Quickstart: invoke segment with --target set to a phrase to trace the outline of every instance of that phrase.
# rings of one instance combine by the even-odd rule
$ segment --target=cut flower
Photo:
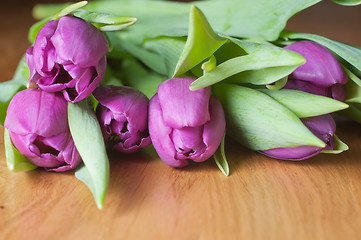
[[[29,67],[31,75],[28,83],[28,87],[38,87],[47,92],[56,92],[63,91],[64,98],[69,102],[77,102],[89,96],[98,85],[104,76],[106,67],[106,60],[105,56],[108,51],[108,45],[106,39],[100,31],[90,24],[79,18],[69,16],[65,16],[58,20],[53,20],[44,25],[37,35],[34,46],[29,48],[26,53],[26,60]]]
[[[215,95],[210,96],[210,87],[205,88],[194,91],[189,90],[189,86],[195,79],[186,77],[184,78],[174,78],[166,81],[159,86],[157,94],[154,95],[150,101],[149,110],[149,131],[152,142],[158,154],[163,161],[170,166],[175,167],[183,167],[189,164],[187,158],[197,162],[203,162],[213,155],[220,143],[224,134],[225,128],[225,118],[222,106]]]

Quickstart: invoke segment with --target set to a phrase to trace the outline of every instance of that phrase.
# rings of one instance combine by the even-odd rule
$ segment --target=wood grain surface
[[[87,187],[73,176],[73,172],[63,173],[50,173],[40,169],[25,173],[15,173],[8,170],[5,163],[3,137],[0,138],[0,239],[361,239],[361,126],[355,123],[339,122],[337,132],[338,136],[349,145],[350,150],[339,155],[319,155],[307,161],[295,162],[274,160],[239,146],[232,139],[227,139],[226,150],[232,174],[225,178],[211,159],[202,164],[194,164],[184,169],[174,169],[167,166],[153,153],[143,152],[128,156],[110,152],[110,183],[103,211],[97,209],[91,194]],[[316,33],[341,41],[361,46],[361,7],[342,7],[330,2],[325,2],[313,7],[294,17],[286,28],[297,31]],[[20,2],[8,1],[0,7],[0,82],[11,78],[18,61],[28,46],[27,30],[34,21],[31,16],[32,1]],[[0,126],[0,136],[4,129]]]

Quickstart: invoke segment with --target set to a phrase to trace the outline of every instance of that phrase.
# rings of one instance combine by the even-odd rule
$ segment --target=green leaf
[[[10,102],[10,99],[9,101],[4,103],[0,102],[0,123],[3,127],[4,126],[4,122],[6,117],[7,111],[8,106]]]
[[[30,27],[28,34],[28,39],[32,45],[34,43],[39,32],[42,27],[53,18],[51,17],[47,17],[37,22]]]
[[[7,108],[13,96],[18,92],[26,88],[27,81],[30,75],[30,73],[27,65],[25,60],[25,56],[23,56],[18,65],[12,80],[3,82],[0,83],[0,124],[3,126],[6,115]]]
[[[185,37],[157,37],[159,38],[150,39],[145,41],[143,45],[143,48],[158,54],[158,55],[162,57],[166,70],[166,75],[170,77],[171,77],[184,48],[186,43],[186,41]]]
[[[186,36],[189,10],[192,4],[196,5],[207,17],[211,25],[215,31],[226,35],[244,38],[258,38],[266,40],[273,41],[277,39],[280,33],[285,27],[288,20],[298,12],[311,6],[322,0],[304,0],[300,1],[288,0],[224,0],[199,1],[190,3],[185,3],[166,1],[145,1],[124,0],[120,1],[92,1],[84,8],[89,11],[101,12],[111,14],[122,16],[135,16],[138,20],[137,24],[124,33],[130,39],[135,43],[142,43],[144,40],[160,36]],[[64,6],[63,4],[57,4],[55,5],[36,5],[33,12],[34,16],[39,19],[46,17],[53,14]]]
[[[332,1],[337,3],[341,5],[348,6],[353,6],[361,4],[361,0],[332,0]]]
[[[176,77],[188,71],[207,58],[208,58],[218,49],[227,42],[227,39],[220,37],[215,33],[204,15],[197,7],[193,5],[190,12],[189,23],[189,29],[188,36],[186,44],[177,64],[174,72],[173,77]]]
[[[349,102],[349,108],[342,111],[339,113],[359,123],[361,123],[361,103],[355,103]]]
[[[258,90],[270,96],[283,105],[289,109],[294,113],[300,118],[310,117],[315,116],[326,114],[338,111],[348,108],[348,104],[338,101],[334,99],[318,95],[307,93],[302,91],[286,89],[276,90],[260,89]]]
[[[124,85],[121,80],[121,79],[118,78],[110,66],[108,65],[106,69],[106,71],[104,77],[100,83],[100,86],[107,85],[119,86],[123,86]]]
[[[346,83],[346,97],[345,102],[361,103],[361,79],[359,78],[349,70],[346,68],[344,68],[345,71],[351,81],[348,81],[347,85]]]
[[[104,13],[92,12],[82,9],[78,9],[73,12],[74,17],[75,16],[81,18],[86,21],[93,24],[102,31],[116,31],[121,30],[130,26],[136,23],[137,19],[134,17],[121,17],[109,14]]]
[[[110,57],[114,59],[134,58],[135,57],[142,62],[142,63],[156,72],[166,76],[171,77],[185,44],[185,37],[180,37],[177,38],[173,37],[160,37],[152,39],[147,40],[143,43],[139,45],[135,44],[131,41],[122,38],[122,33],[107,33],[108,39],[112,48],[110,53]],[[124,52],[131,54],[130,56],[126,56]]]
[[[5,127],[4,132],[4,142],[6,159],[7,167],[12,171],[28,171],[37,168],[37,166],[28,161],[13,145],[10,136],[9,132]]]
[[[125,60],[123,63],[122,73],[125,75],[124,81],[125,85],[138,89],[142,92],[150,99],[157,91],[158,86],[163,82],[168,79],[167,76],[157,74],[146,69],[135,60]]]
[[[225,176],[229,176],[229,167],[225,154],[225,135],[222,139],[221,143],[216,152],[214,153],[213,157],[218,167],[222,172]]]
[[[347,151],[349,148],[346,144],[339,139],[336,135],[333,136],[334,140],[334,149],[330,150],[324,149],[320,152],[322,153],[337,154],[338,154],[342,152]]]
[[[97,196],[97,192],[96,190],[95,183],[87,167],[82,163],[77,168],[75,171],[75,176],[87,186],[91,192],[92,192],[93,196]],[[100,207],[99,207],[100,209],[102,208]]]
[[[259,85],[270,84],[288,75],[305,62],[305,59],[300,55],[294,52],[268,44],[263,44],[229,38],[235,43],[245,50],[249,54],[233,58],[220,64],[211,71],[206,73],[191,84],[190,89],[195,90],[212,85],[232,76],[232,78],[227,80],[228,82],[241,83],[249,83]]]
[[[85,6],[89,2],[85,1],[81,1],[73,4],[66,4],[64,8],[63,8],[59,11],[53,15],[51,19],[54,20],[54,19],[58,19],[71,13],[76,10]]]
[[[345,71],[350,80],[351,80],[356,84],[361,87],[361,79],[355,75],[355,74],[345,67],[343,65],[343,68]]]
[[[77,103],[68,103],[68,115],[69,127],[76,147],[85,165],[86,170],[79,170],[78,177],[80,174],[80,179],[91,189],[98,208],[101,209],[103,205],[106,192],[109,180],[109,163],[103,138],[98,121],[93,110],[92,104],[89,104],[88,99],[86,99]]]
[[[274,148],[291,147],[295,147],[305,145],[309,145],[321,147],[325,147],[325,143],[314,135],[301,121],[293,112],[269,96],[257,90],[231,84],[218,84],[213,87],[213,91],[220,100],[225,111],[227,126],[227,131],[230,136],[240,143],[245,145],[254,150],[265,150]]]
[[[3,82],[0,83],[0,102],[6,102],[12,98],[18,90],[22,87],[26,87],[27,81],[30,76],[30,73],[27,65],[25,60],[25,56],[23,56],[18,65],[12,80]]]
[[[113,35],[108,35],[112,45],[112,48],[116,50],[117,51],[123,50],[131,54],[135,57],[137,58],[141,61],[148,67],[155,71],[155,72],[159,73],[163,75],[167,75],[168,73],[166,64],[162,56],[161,56],[156,53],[143,48],[140,46],[129,41],[124,41],[119,38],[115,35],[111,34]]]
[[[304,39],[316,42],[324,46],[343,59],[354,67],[360,71],[361,71],[361,49],[356,47],[339,42],[328,39],[324,37],[312,34],[303,33],[299,33],[287,31],[283,31],[281,35],[281,37],[288,39]]]

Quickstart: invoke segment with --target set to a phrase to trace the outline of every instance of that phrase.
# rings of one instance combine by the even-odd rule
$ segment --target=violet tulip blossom
[[[323,46],[311,41],[300,41],[284,47],[287,49],[299,53],[306,59],[306,63],[297,68],[289,77],[287,83],[284,88],[298,90],[314,94],[333,98],[340,101],[344,101],[346,93],[345,86],[348,80],[347,76],[342,67],[335,57]],[[333,136],[336,130],[336,125],[331,115],[329,114],[319,116],[301,119],[306,126],[319,138],[326,143],[326,147],[322,148],[313,146],[302,146],[291,148],[279,148],[266,150],[260,152],[266,155],[275,158],[287,160],[303,160],[316,155],[324,149],[333,149],[334,145],[334,141]]]
[[[56,92],[63,91],[64,98],[69,102],[76,102],[88,97],[98,85],[104,76],[106,67],[106,60],[105,56],[108,51],[108,45],[106,40],[102,33],[96,28],[82,19],[70,16],[65,16],[58,20],[54,20],[50,21],[42,27],[37,36],[33,47],[29,48],[26,53],[26,60],[30,70],[30,78],[28,82],[28,87],[32,88],[37,87],[48,92]]]
[[[300,41],[284,47],[287,49],[299,53],[306,59],[306,63],[300,66],[290,75],[287,83],[284,88],[289,89],[293,89],[324,96],[330,97],[343,102],[346,94],[344,85],[348,82],[348,77],[340,64],[334,56],[323,46],[311,41]]]
[[[148,105],[149,101],[147,97],[137,89],[123,86],[109,86],[97,87],[93,93],[94,97],[99,101],[96,112],[104,138],[114,149],[124,153],[133,153],[147,146],[151,143],[148,130]]]
[[[326,143],[326,147],[324,148],[313,146],[300,146],[292,148],[279,148],[262,151],[260,152],[266,155],[271,157],[286,160],[295,160],[293,161],[303,160],[309,158],[318,154],[324,149],[330,150],[334,148],[334,141],[333,136],[336,130],[336,125],[333,119],[330,114],[325,114],[327,115],[322,115],[314,117],[306,118],[302,119],[303,123],[307,126],[312,133]]]
[[[223,109],[219,101],[214,94],[210,97],[211,88],[209,87],[193,91],[188,88],[194,79],[187,77],[185,78],[175,78],[168,80],[160,85],[157,92],[150,101],[149,106],[149,130],[152,143],[161,159],[170,166],[175,167],[183,167],[189,164],[187,159],[191,159],[195,162],[203,162],[213,155],[217,149],[223,137],[225,129],[225,118]]]
[[[74,144],[69,128],[68,124],[67,103],[62,96],[57,93],[50,93],[37,89],[27,89],[17,93],[12,99],[8,107],[7,113],[4,125],[9,132],[13,144],[17,150],[31,162],[36,165],[50,171],[56,171],[60,172],[73,169],[81,162],[80,156]]]

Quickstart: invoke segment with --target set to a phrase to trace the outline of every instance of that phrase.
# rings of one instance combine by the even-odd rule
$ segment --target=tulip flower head
[[[106,67],[106,61],[105,56],[108,51],[108,45],[106,40],[102,33],[96,28],[82,19],[70,16],[65,16],[58,20],[54,20],[50,21],[42,27],[37,36],[33,47],[29,48],[26,53],[26,60],[30,70],[30,78],[28,82],[28,87],[38,87],[43,90],[49,92],[56,92],[63,91],[64,98],[69,102],[76,102],[88,97],[98,85],[102,79],[104,75]]]
[[[123,86],[111,86],[109,85],[96,88],[93,94],[95,98],[99,101],[99,105],[97,107],[97,116],[100,124],[104,139],[107,140],[112,147],[117,150],[124,153],[133,153],[147,146],[151,143],[148,130],[148,105],[149,101],[147,97],[142,93],[139,90]]]
[[[223,137],[225,129],[225,118],[222,106],[217,98],[213,94],[210,98],[211,87],[208,87],[194,91],[189,90],[189,86],[195,79],[187,77],[185,78],[175,78],[165,81],[158,88],[158,92],[151,99],[149,105],[149,131],[152,142],[158,154],[163,161],[170,166],[175,167],[183,167],[189,164],[188,159],[198,162],[203,162],[213,155],[217,149]]]
[[[340,64],[330,51],[329,51],[323,46],[311,41],[300,41],[284,47],[287,49],[299,53],[306,59],[306,63],[300,66],[290,75],[285,88],[299,90],[310,93],[334,98],[335,100],[344,101],[346,95],[344,86],[348,80],[347,75]]]
[[[324,115],[302,119],[303,123],[308,127],[310,131],[327,144],[325,148],[313,146],[300,146],[292,148],[279,148],[262,151],[260,152],[266,155],[271,157],[286,160],[292,160],[296,161],[300,160],[304,160],[314,156],[320,153],[324,149],[330,150],[334,148],[334,141],[333,136],[336,130],[336,125],[333,119],[330,114]]]
[[[68,124],[67,103],[62,96],[57,93],[50,93],[37,89],[27,89],[17,93],[12,99],[8,107],[7,113],[4,125],[9,132],[12,141],[15,148],[31,162],[39,167],[43,167],[50,171],[57,171],[59,172],[74,169],[81,161],[80,156],[74,144],[69,128]]]

